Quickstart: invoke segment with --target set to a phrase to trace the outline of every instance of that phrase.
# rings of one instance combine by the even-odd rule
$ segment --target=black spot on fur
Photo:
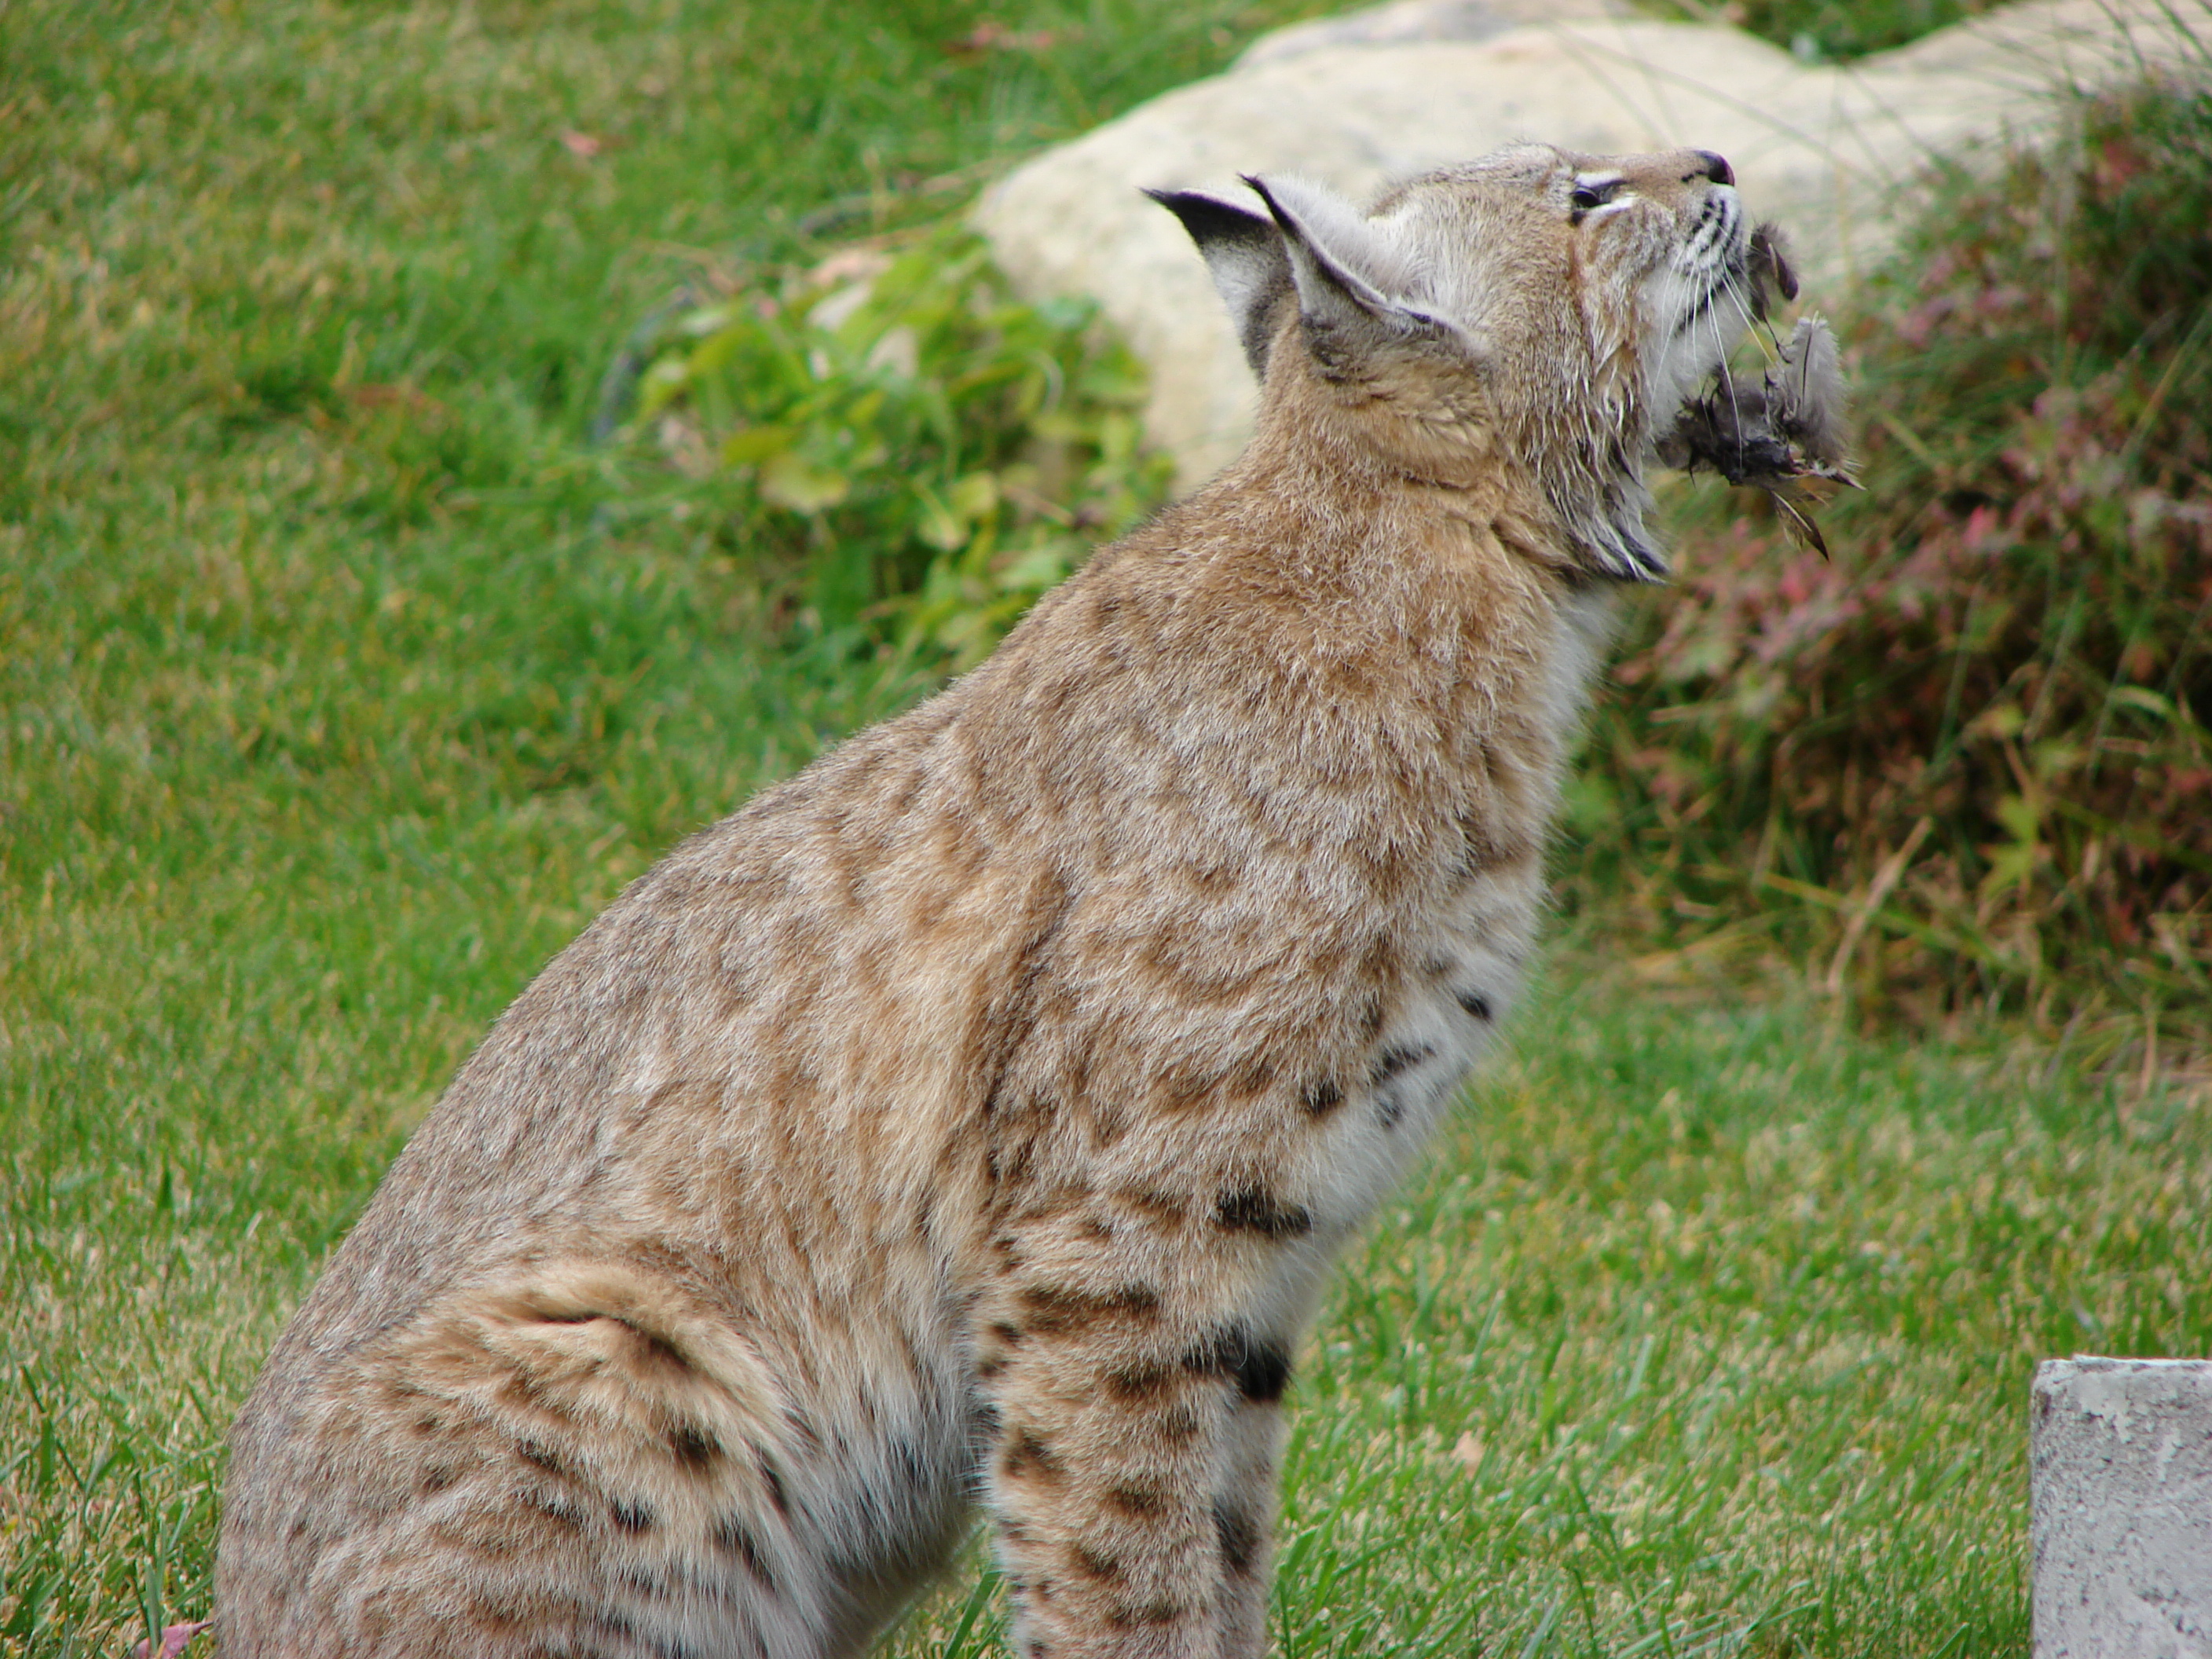
[[[1218,1375],[1233,1381],[1246,1401],[1257,1404],[1278,1402],[1286,1389],[1291,1364],[1285,1346],[1273,1340],[1256,1338],[1243,1328],[1232,1326],[1212,1332],[1184,1357],[1184,1368],[1194,1373]]]
[[[1022,1300],[1030,1315],[1030,1328],[1033,1333],[1051,1334],[1078,1331],[1104,1319],[1117,1317],[1148,1318],[1156,1316],[1159,1300],[1158,1292],[1146,1285],[1129,1285],[1103,1294],[1093,1294],[1063,1285],[1035,1285],[1022,1291]]]
[[[611,1651],[650,1653],[656,1659],[709,1659],[702,1650],[675,1636],[641,1628],[638,1623],[617,1610],[594,1612],[590,1620],[592,1631],[612,1638]],[[580,1647],[568,1641],[555,1641],[532,1648],[529,1659],[573,1659],[577,1653],[601,1653],[610,1650],[609,1644],[592,1644]],[[766,1649],[757,1643],[739,1650],[744,1659],[766,1659]],[[527,1616],[533,1619],[543,1616],[533,1611]]]
[[[1078,1571],[1092,1580],[1112,1581],[1123,1577],[1125,1570],[1121,1561],[1109,1553],[1077,1542],[1071,1547],[1070,1556]]]
[[[1279,1401],[1286,1389],[1291,1370],[1290,1357],[1280,1343],[1261,1340],[1249,1345],[1236,1373],[1238,1388],[1247,1400],[1255,1403],[1271,1403]]]
[[[1323,1079],[1308,1085],[1302,1094],[1302,1103],[1307,1111],[1316,1116],[1324,1116],[1336,1109],[1343,1102],[1343,1094],[1340,1086],[1332,1079]]]
[[[1434,1049],[1427,1045],[1393,1045],[1376,1056],[1370,1065],[1370,1083],[1379,1085],[1432,1056]]]
[[[902,1490],[914,1492],[925,1491],[929,1484],[927,1460],[921,1443],[901,1436],[891,1442],[890,1458],[896,1468],[896,1479]]]
[[[1125,1484],[1109,1487],[1105,1495],[1108,1504],[1127,1514],[1136,1516],[1151,1516],[1161,1513],[1168,1504],[1165,1495],[1155,1488]]]
[[[1154,1398],[1171,1389],[1183,1374],[1181,1367],[1142,1362],[1115,1368],[1105,1373],[1104,1380],[1109,1394],[1123,1401],[1139,1401]]]
[[[1260,1529],[1248,1514],[1231,1507],[1224,1500],[1216,1499],[1212,1511],[1224,1565],[1232,1573],[1249,1576],[1257,1558],[1261,1540]]]
[[[418,1481],[418,1493],[423,1496],[431,1496],[441,1492],[454,1485],[459,1478],[458,1471],[450,1465],[433,1464],[423,1471]]]
[[[1125,1602],[1113,1607],[1109,1613],[1109,1622],[1116,1627],[1125,1629],[1139,1626],[1156,1626],[1176,1623],[1185,1617],[1185,1608],[1171,1600],[1160,1599],[1144,1602]]]
[[[522,1506],[540,1514],[568,1528],[580,1530],[585,1523],[585,1516],[580,1509],[563,1497],[531,1489],[525,1489],[516,1493],[516,1501]]]
[[[592,1611],[589,1623],[592,1632],[612,1638],[617,1650],[629,1650],[639,1642],[640,1633],[637,1623],[619,1608],[596,1608]],[[556,1640],[539,1643],[528,1650],[528,1659],[564,1659],[572,1650],[568,1643]]]
[[[1146,1221],[1161,1227],[1171,1227],[1182,1224],[1187,1213],[1187,1206],[1181,1196],[1152,1188],[1137,1188],[1125,1191],[1119,1195],[1121,1200],[1140,1214]]]
[[[685,1424],[670,1431],[667,1437],[667,1443],[672,1456],[680,1468],[692,1473],[702,1473],[712,1468],[720,1456],[720,1449],[706,1431],[695,1425]]]
[[[1024,1138],[1012,1146],[999,1170],[1001,1183],[1018,1187],[1028,1182],[1034,1164],[1034,1146],[1032,1139]]]
[[[1455,994],[1458,1003],[1468,1014],[1475,1019],[1487,1023],[1493,1018],[1492,1005],[1486,995],[1475,990],[1460,990]]]
[[[818,1454],[823,1448],[823,1441],[820,1431],[804,1411],[794,1404],[786,1403],[781,1414],[793,1433],[805,1447]],[[756,1448],[757,1455],[765,1460],[767,1454]]]
[[[1153,1425],[1154,1431],[1162,1440],[1173,1443],[1187,1443],[1196,1439],[1204,1425],[1200,1413],[1191,1401],[1185,1399],[1177,1401],[1161,1412]]]
[[[1233,1376],[1249,1340],[1241,1328],[1229,1326],[1208,1334],[1184,1354],[1181,1363],[1185,1370],[1195,1375]]]
[[[758,1540],[739,1517],[726,1514],[716,1519],[712,1530],[712,1540],[718,1548],[741,1559],[747,1570],[766,1591],[773,1594],[776,1586]]]
[[[644,1532],[653,1528],[657,1518],[651,1506],[641,1499],[614,1501],[610,1506],[611,1517],[616,1526],[623,1531],[634,1534]]]
[[[760,1475],[770,1500],[779,1515],[787,1517],[792,1511],[783,1476],[775,1459],[767,1450],[757,1445],[751,1450]]]
[[[998,1440],[1001,1431],[1002,1419],[999,1407],[989,1402],[971,1398],[968,1407],[967,1438],[974,1455],[980,1460]]]
[[[1002,1472],[1012,1479],[1033,1475],[1044,1478],[1056,1478],[1061,1474],[1061,1467],[1048,1443],[1032,1431],[1024,1430],[1017,1433],[1001,1461]]]
[[[525,1439],[518,1443],[517,1454],[523,1461],[548,1473],[564,1478],[569,1478],[571,1472],[558,1455],[541,1443],[532,1439]]]
[[[1395,1129],[1403,1119],[1403,1103],[1394,1094],[1384,1094],[1378,1098],[1377,1120],[1385,1129]]]
[[[1227,1231],[1253,1231],[1273,1240],[1302,1237],[1311,1231],[1313,1219],[1310,1212],[1301,1205],[1279,1206],[1266,1189],[1255,1185],[1222,1192],[1216,1203],[1216,1224]]]
[[[649,1601],[665,1601],[673,1595],[677,1588],[667,1577],[648,1567],[632,1564],[620,1566],[614,1575],[617,1583],[628,1590]]]

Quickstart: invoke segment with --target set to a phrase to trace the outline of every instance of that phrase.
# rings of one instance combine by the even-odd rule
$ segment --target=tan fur
[[[1607,590],[1658,568],[1637,518],[1654,410],[1669,415],[1732,335],[1702,307],[1742,266],[1745,228],[1717,160],[1695,152],[1605,161],[1529,147],[1408,184],[1365,216],[1310,188],[1270,180],[1271,213],[1178,198],[1268,369],[1260,432],[1242,461],[1051,593],[984,665],[903,717],[866,732],[678,849],[624,893],[507,1012],[398,1160],[277,1348],[234,1430],[216,1588],[222,1652],[247,1656],[853,1655],[948,1557],[979,1498],[992,1515],[1024,1659],[1261,1654],[1282,1392],[1328,1262],[1416,1154],[1513,992],[1537,927],[1544,844],[1582,685],[1602,644]]]

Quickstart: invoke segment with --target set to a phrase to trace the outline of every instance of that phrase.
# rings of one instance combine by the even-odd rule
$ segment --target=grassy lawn
[[[117,1653],[164,1619],[205,1614],[222,1431],[279,1323],[456,1061],[534,969],[669,842],[920,688],[795,635],[711,514],[627,511],[636,479],[585,441],[599,374],[631,325],[714,252],[805,255],[809,211],[848,199],[862,223],[953,206],[993,165],[1211,68],[1308,0],[1027,7],[860,0],[828,14],[799,3],[160,4],[12,0],[0,22],[0,1653]],[[1285,1652],[2021,1652],[2024,1382],[2039,1352],[2203,1351],[2212,1339],[2206,1117],[2159,1094],[2039,1076],[2027,1061],[1869,1047],[1790,1003],[1745,1012],[1657,1002],[1583,939],[1434,1167],[1346,1274],[1299,1382],[1280,1638]],[[898,1638],[916,1655],[959,1620],[964,1583]]]

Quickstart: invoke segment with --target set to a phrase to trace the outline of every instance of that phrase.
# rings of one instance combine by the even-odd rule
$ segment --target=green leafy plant
[[[2212,1000],[2212,446],[2202,414],[2212,391],[2212,112],[2189,92],[2154,88],[2085,106],[2071,140],[1954,184],[1848,332],[1859,364],[1867,495],[1842,503],[1831,521],[1832,565],[1790,545],[1771,522],[1701,492],[1680,527],[1683,583],[1648,610],[1595,732],[1595,774],[1582,802],[1586,890],[1639,890],[1670,944],[1714,939],[1717,923],[1785,935],[1836,990],[1936,1016],[1966,1005],[2027,1006],[2055,1030],[2095,1006],[2177,1017],[2201,1032]]]
[[[1162,497],[1170,474],[1165,460],[1140,447],[1141,370],[1081,303],[1024,304],[1012,297],[978,238],[958,225],[938,225],[892,248],[861,245],[771,285],[752,283],[684,318],[640,383],[640,425],[679,468],[735,479],[741,487],[724,500],[734,539],[769,571],[789,574],[808,623],[832,635],[868,636],[963,667],[980,659],[1035,597],[1067,574],[1093,544],[1124,530]]]
[[[1846,61],[1892,48],[1989,9],[1993,0],[1678,0],[1666,9],[1701,21],[1723,22],[1763,37],[1809,61]]]

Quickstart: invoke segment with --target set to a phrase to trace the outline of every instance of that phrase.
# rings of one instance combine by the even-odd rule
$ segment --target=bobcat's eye
[[[1570,195],[1571,206],[1577,215],[1589,211],[1610,201],[1622,182],[1618,179],[1603,180],[1577,180]]]

